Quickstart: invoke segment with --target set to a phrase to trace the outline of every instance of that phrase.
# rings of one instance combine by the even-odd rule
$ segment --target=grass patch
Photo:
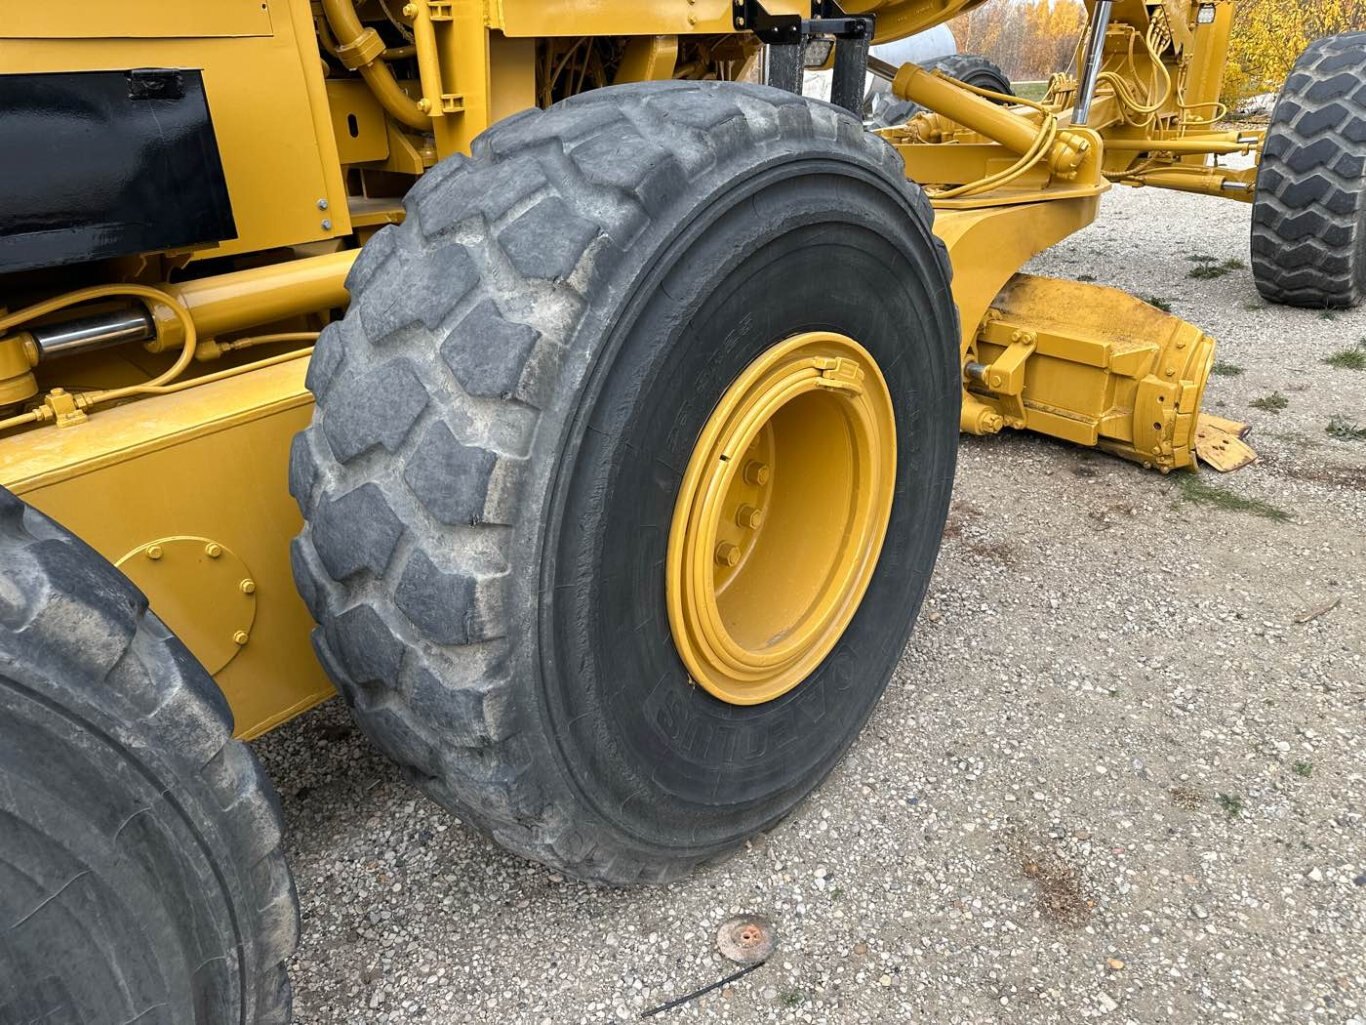
[[[1326,430],[1329,435],[1340,440],[1355,441],[1366,441],[1366,428],[1359,426],[1348,418],[1340,414],[1335,414],[1330,420]]]
[[[1182,499],[1192,504],[1207,505],[1228,511],[1243,512],[1277,522],[1288,522],[1291,517],[1287,512],[1269,503],[1256,499],[1247,498],[1224,489],[1207,483],[1198,474],[1182,474],[1178,481]]]
[[[1154,307],[1164,312],[1172,312],[1172,304],[1167,300],[1157,296],[1151,296],[1143,300]]]
[[[1246,265],[1240,259],[1231,259],[1216,263],[1212,258],[1198,258],[1200,262],[1189,272],[1188,277],[1201,280],[1206,280],[1220,278],[1234,271],[1244,269]],[[1197,260],[1193,256],[1191,260]]]
[[[1221,793],[1217,797],[1217,801],[1230,818],[1236,818],[1240,817],[1244,809],[1244,803],[1241,796]]]
[[[1346,348],[1333,353],[1326,357],[1322,362],[1334,368],[1361,371],[1366,369],[1366,340],[1363,340],[1353,347]]]
[[[1312,764],[1306,761],[1297,761],[1292,767],[1292,771],[1296,774],[1304,778],[1308,778],[1312,776],[1313,770]]]
[[[1035,81],[1033,82],[1018,82],[1012,83],[1015,94],[1022,99],[1038,102],[1044,98],[1048,90],[1048,81]]]
[[[1331,309],[1324,309],[1319,313],[1319,318],[1324,321],[1333,321],[1337,319],[1337,313]]]
[[[1253,408],[1277,414],[1289,407],[1289,399],[1277,390],[1270,395],[1252,400],[1250,404]]]
[[[1211,369],[1211,373],[1217,376],[1228,377],[1235,377],[1240,376],[1245,372],[1242,367],[1230,362],[1220,361],[1216,361]]]

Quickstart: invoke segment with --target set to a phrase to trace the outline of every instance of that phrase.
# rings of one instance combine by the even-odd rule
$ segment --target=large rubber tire
[[[49,520],[0,488],[0,1021],[159,1025],[273,1025],[290,1021],[290,990],[285,966],[298,938],[298,911],[293,885],[281,848],[281,815],[269,783],[247,747],[231,740],[231,715],[214,682],[151,612],[144,597],[103,558]]]
[[[891,149],[839,109],[757,85],[669,82],[603,89],[498,124],[475,141],[473,159],[449,159],[420,180],[405,201],[407,219],[372,239],[349,277],[351,308],[321,336],[307,379],[318,400],[313,424],[294,444],[290,479],[308,525],[293,547],[296,579],[319,624],[314,645],[367,733],[433,797],[516,852],[582,877],[616,884],[674,878],[778,822],[833,768],[866,720],[899,658],[930,579],[954,475],[959,415],[958,331],[944,249],[931,233],[932,210]],[[848,333],[876,357],[895,396],[899,458],[890,534],[863,604],[834,653],[791,693],[762,706],[727,705],[692,685],[671,642],[663,569],[673,507],[695,439],[720,394],[756,355],[793,333],[820,328]]]
[[[1297,62],[1275,106],[1258,173],[1252,223],[1252,269],[1260,293],[1271,302],[1318,309],[1353,307],[1366,298],[1366,32],[1325,38],[1311,45]]]
[[[941,71],[949,77],[972,86],[1011,96],[1015,95],[1011,80],[1000,67],[986,57],[972,54],[955,54],[938,58],[924,65],[929,71]],[[883,95],[884,101],[875,105],[875,127],[892,127],[904,124],[922,109],[917,103]]]

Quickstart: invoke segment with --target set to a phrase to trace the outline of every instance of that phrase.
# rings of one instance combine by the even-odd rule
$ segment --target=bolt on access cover
[[[764,917],[755,915],[743,915],[729,918],[721,925],[717,935],[717,948],[728,959],[741,965],[754,965],[766,961],[771,955],[776,945],[776,938],[772,923]]]

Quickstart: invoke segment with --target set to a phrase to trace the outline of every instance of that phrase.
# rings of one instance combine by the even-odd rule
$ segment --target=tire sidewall
[[[837,739],[780,784],[722,816],[700,812],[672,836],[666,827],[680,806],[671,803],[664,816],[646,815],[647,829],[624,827],[618,814],[602,814],[612,804],[584,757],[593,747],[567,727],[574,716],[559,697],[575,686],[564,674],[580,665],[557,640],[557,616],[581,614],[564,606],[560,545],[567,532],[596,530],[605,519],[597,509],[586,524],[583,510],[568,505],[588,431],[599,411],[604,388],[624,351],[642,343],[638,328],[658,294],[659,282],[681,265],[704,237],[744,204],[761,203],[766,189],[801,172],[820,169],[883,199],[888,216],[882,227],[891,247],[926,255],[936,245],[901,183],[890,181],[884,166],[852,156],[850,147],[816,146],[827,154],[814,156],[811,140],[782,138],[765,153],[746,156],[741,167],[725,161],[697,183],[671,209],[688,212],[654,224],[651,237],[632,245],[630,259],[596,269],[606,275],[573,335],[566,365],[582,368],[576,380],[562,384],[554,409],[548,410],[534,442],[531,465],[540,469],[526,494],[541,502],[541,515],[523,517],[517,532],[509,608],[516,610],[515,635],[533,642],[514,646],[515,676],[534,682],[522,713],[535,720],[533,758],[554,759],[563,771],[547,774],[572,790],[576,803],[592,806],[621,842],[652,852],[676,855],[690,847],[700,855],[725,848],[786,814],[837,762],[874,706],[880,686],[843,711]],[[955,346],[943,346],[944,337],[957,338],[956,314],[941,273],[918,282],[929,330],[911,360],[923,375],[924,406],[898,405],[898,428],[906,467],[915,458],[911,424],[936,438],[917,479],[927,486],[917,502],[899,493],[893,513],[894,526],[868,596],[895,602],[899,626],[880,631],[888,673],[900,653],[927,583],[948,501],[956,449],[959,390]],[[783,705],[794,716],[814,696],[849,684],[841,675],[851,650],[844,644]],[[688,682],[664,626],[663,639],[683,693]],[[931,537],[917,536],[913,546],[904,525],[912,518],[932,525]],[[793,229],[776,210],[769,235]],[[883,595],[889,579],[904,585],[893,600]],[[661,600],[664,587],[662,568],[655,581]],[[897,357],[883,346],[879,362]],[[731,365],[722,388],[741,367]],[[906,475],[899,472],[898,489],[905,488]],[[862,611],[849,629],[860,630]],[[703,402],[707,411],[720,393]],[[619,780],[620,760],[610,776]],[[762,348],[782,339],[764,338]]]

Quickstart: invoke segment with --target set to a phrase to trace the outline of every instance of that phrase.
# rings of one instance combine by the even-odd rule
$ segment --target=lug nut
[[[763,512],[757,508],[747,504],[740,507],[736,515],[736,522],[741,528],[755,530],[763,523]]]
[[[238,646],[243,646],[247,644],[249,639],[249,635],[245,631],[239,630],[235,632],[233,639]]]
[[[244,578],[239,585],[241,593],[245,595],[253,595],[256,589],[256,584],[254,580],[250,578]]]
[[[209,558],[216,559],[222,555],[222,547],[216,543],[210,542],[205,547],[205,553]]]
[[[770,468],[765,464],[757,460],[751,460],[746,463],[743,472],[744,480],[751,485],[762,486],[769,481],[771,473]]]
[[[146,549],[146,556],[151,560],[155,561],[161,559],[163,555],[163,548],[159,545],[153,545]]]
[[[739,562],[741,553],[737,546],[728,542],[722,542],[717,547],[715,553],[716,562],[720,565],[728,567],[735,567]]]

